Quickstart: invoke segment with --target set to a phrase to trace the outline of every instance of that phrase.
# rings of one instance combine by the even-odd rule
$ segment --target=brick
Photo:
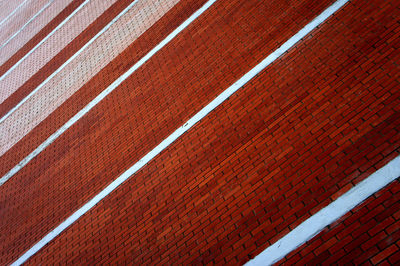
[[[178,139],[107,197],[31,258],[30,263],[122,264],[127,261],[137,264],[174,264],[209,263],[242,264],[375,171],[376,167],[398,153],[400,143],[395,132],[400,132],[397,88],[398,84],[398,53],[396,42],[382,42],[374,46],[382,37],[390,41],[396,34],[386,29],[397,26],[397,1],[353,1],[305,38]],[[289,3],[278,1],[221,1],[214,5],[38,156],[0,188],[0,200],[8,205],[0,222],[0,250],[7,250],[0,257],[1,264],[10,263],[122,173],[313,18],[334,1],[296,1]],[[294,252],[297,263],[366,263],[371,257],[386,262],[396,253],[385,251],[388,245],[398,247],[396,223],[386,225],[383,221],[396,218],[397,198],[390,195],[396,182],[381,194],[375,195],[331,226]],[[0,171],[5,173],[130,67],[204,3],[204,1],[180,1],[117,56],[100,68],[99,72],[81,86],[61,104],[0,158]],[[373,228],[390,236],[379,242],[372,240]],[[40,73],[45,78],[54,69],[49,69]],[[107,12],[106,20],[112,19],[116,14]],[[26,125],[22,123],[9,123],[8,127]],[[369,250],[362,250],[366,242]]]

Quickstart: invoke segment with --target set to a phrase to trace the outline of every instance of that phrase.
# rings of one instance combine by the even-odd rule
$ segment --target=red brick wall
[[[398,1],[354,0],[273,63],[192,128],[70,227],[31,258],[30,264],[59,263],[84,264],[132,262],[138,264],[242,264],[258,254],[316,212],[400,154],[400,82],[399,23],[400,11]],[[330,5],[334,1],[269,1],[219,0],[210,9],[141,67],[108,96],[0,188],[0,264],[11,263],[157,145],[192,116]],[[396,182],[347,216],[286,258],[288,263],[333,259],[335,254],[342,254],[338,260],[364,258],[376,262],[378,257],[386,254],[390,263],[393,259],[386,249],[397,255],[398,242],[381,242],[387,239],[395,239],[395,230],[389,226],[373,234],[369,229],[385,225],[387,219],[397,226],[399,201]],[[5,174],[170,33],[206,1],[181,1],[138,39],[0,158],[0,175]],[[115,10],[109,10],[72,43],[77,49],[115,15]],[[21,95],[31,90],[34,82],[0,106],[4,112],[18,103]],[[56,66],[68,59],[69,51],[64,51],[51,61]],[[54,70],[50,67],[35,73],[43,79]],[[352,218],[360,229],[344,227]],[[374,208],[362,217],[353,218],[375,204]],[[128,2],[120,1],[115,4],[122,8]],[[384,237],[379,242],[374,235]]]
[[[285,264],[289,265],[296,264],[324,264],[328,265],[335,264],[345,264],[350,263],[360,265],[380,264],[387,265],[396,265],[400,263],[400,181],[398,179],[388,186],[370,197],[363,203],[355,208],[337,221],[326,228],[312,239],[285,257],[279,264]]]

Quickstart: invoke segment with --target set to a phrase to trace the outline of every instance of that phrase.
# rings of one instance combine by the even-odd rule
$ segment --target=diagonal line
[[[16,13],[19,9],[20,8],[29,0],[26,0],[23,2],[17,7],[4,19],[0,22],[0,26],[4,23]]]
[[[30,19],[16,32],[10,37],[9,36],[8,40],[3,43],[0,47],[1,50],[4,46],[5,46],[14,38],[27,26],[38,16],[52,4],[55,0],[51,0]]]
[[[13,113],[39,90],[44,86],[55,76],[60,72],[71,62],[89,46],[105,32],[122,16],[130,10],[139,0],[135,0],[119,14],[108,24],[99,32],[88,42],[71,57],[65,62],[55,71],[49,76],[37,87],[33,90],[15,106],[7,113],[1,118],[0,119],[0,123],[1,123],[5,120]],[[1,184],[1,179],[0,181],[0,186]]]
[[[350,0],[338,0],[312,21],[256,66],[222,93],[179,128],[147,154],[111,183],[103,190],[74,213],[21,256],[13,265],[18,265],[24,262],[57,236],[103,199],[160,153],[199,121],[223,102],[264,69],[292,47],[310,32],[317,27]],[[119,84],[131,74],[142,64],[172,39],[213,4],[217,0],[213,0],[207,2],[203,7],[196,12],[150,52],[122,76],[118,79],[104,91],[95,99],[98,102],[113,90]],[[85,113],[97,104],[92,102],[85,108],[89,107]],[[73,123],[78,119],[71,121],[72,119],[67,123]],[[80,118],[85,114],[77,114]]]
[[[60,28],[66,23],[80,10],[87,4],[88,4],[90,0],[86,0],[86,1],[82,3],[79,7],[64,20],[43,39],[31,50],[22,58],[6,72],[0,77],[0,81],[1,81],[10,73],[16,68],[29,56],[42,44],[48,39]]]
[[[314,236],[323,230],[325,227],[334,222],[371,196],[389,184],[396,179],[400,177],[400,155],[386,165],[359,183],[347,192],[309,218],[272,245],[263,251],[245,265],[250,266],[259,266],[270,265],[279,261],[292,251],[299,247]]]

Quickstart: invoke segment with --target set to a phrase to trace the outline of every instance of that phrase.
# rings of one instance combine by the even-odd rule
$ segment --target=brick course
[[[1,103],[16,91],[31,78],[38,73],[42,73],[39,70],[46,66],[50,61],[51,63],[54,56],[58,55],[61,50],[68,46],[72,48],[74,44],[73,40],[80,34],[85,31],[91,32],[87,26],[92,23],[105,12],[104,11],[114,4],[118,0],[103,0],[101,1],[95,0],[90,1],[81,9],[66,23],[32,53],[26,58],[3,79],[0,81],[0,85],[2,89],[2,94],[0,94],[0,99]],[[51,74],[47,73],[46,77]],[[58,68],[54,68],[53,71]]]
[[[388,186],[367,199],[365,202],[355,208],[337,221],[326,228],[312,239],[288,255],[277,264],[291,265],[296,264],[302,265],[307,264],[322,264],[326,265],[337,264],[351,263],[359,265],[371,265],[382,264],[395,265],[400,263],[399,249],[400,239],[400,223],[399,216],[400,188],[400,182],[398,178]]]
[[[354,0],[238,91],[117,189],[31,258],[30,263],[122,263],[128,261],[139,264],[242,264],[279,239],[303,221],[347,191],[400,153],[399,26],[399,6],[396,1]],[[221,0],[124,82],[118,88],[0,188],[1,215],[0,226],[0,263],[10,263],[106,186],[194,114],[327,7],[332,1],[236,1]],[[347,262],[396,263],[398,259],[399,180],[397,180],[286,258],[284,262]],[[201,5],[199,1],[181,1],[109,64],[0,158],[1,172],[4,174],[131,66]]]
[[[84,0],[78,0],[70,2],[59,0],[55,0],[55,6],[51,5],[40,17],[36,19],[11,41],[0,50],[0,75],[2,75],[23,57],[54,29],[78,7]],[[67,5],[58,14],[57,12],[63,4]]]

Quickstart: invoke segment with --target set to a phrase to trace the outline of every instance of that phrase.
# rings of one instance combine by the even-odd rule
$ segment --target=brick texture
[[[80,34],[86,30],[91,30],[87,26],[92,23],[106,11],[111,6],[118,0],[93,0],[89,2],[81,9],[62,27],[58,30],[15,68],[0,81],[0,86],[2,89],[2,94],[0,94],[0,101],[1,103],[16,91],[33,76],[43,72],[40,71],[48,63],[52,61],[54,56],[58,55],[61,50],[68,46],[73,47],[74,43],[73,40]],[[54,67],[53,72],[58,67]],[[47,73],[46,77],[51,74]],[[63,60],[67,60],[68,57]]]
[[[136,264],[243,264],[362,180],[400,154],[400,77],[399,28],[400,6],[398,1],[353,0],[224,102],[29,260],[29,264],[113,264],[130,262]],[[202,108],[330,5],[333,1],[292,1],[220,0],[128,78],[123,83],[0,188],[0,260],[0,264],[7,264],[13,261],[136,162]],[[338,262],[396,263],[399,255],[398,228],[398,179],[286,258],[282,263],[323,262],[336,257]],[[206,1],[190,0],[179,2],[109,62],[17,142],[0,156],[0,174],[5,174],[199,8]],[[15,116],[3,130],[7,134],[12,126],[23,128],[29,124]],[[39,70],[37,75],[46,76],[47,71]],[[116,15],[107,12],[107,20]]]
[[[312,239],[284,258],[279,264],[284,264],[288,265],[297,264],[301,265],[308,264],[323,264],[327,265],[338,264],[375,265],[380,264],[385,265],[395,265],[400,264],[400,181],[396,180],[387,187],[376,193],[359,206],[355,208],[333,224],[329,226]]]
[[[48,0],[39,0],[35,1],[29,2],[17,9],[15,13],[0,26],[1,31],[0,32],[0,44],[4,43],[16,32],[26,23],[45,5],[50,1]]]
[[[27,25],[14,37],[6,43],[1,44],[3,46],[0,50],[0,75],[2,75],[27,53],[58,25],[65,18],[82,2],[82,0],[76,1],[55,0],[37,17]]]

